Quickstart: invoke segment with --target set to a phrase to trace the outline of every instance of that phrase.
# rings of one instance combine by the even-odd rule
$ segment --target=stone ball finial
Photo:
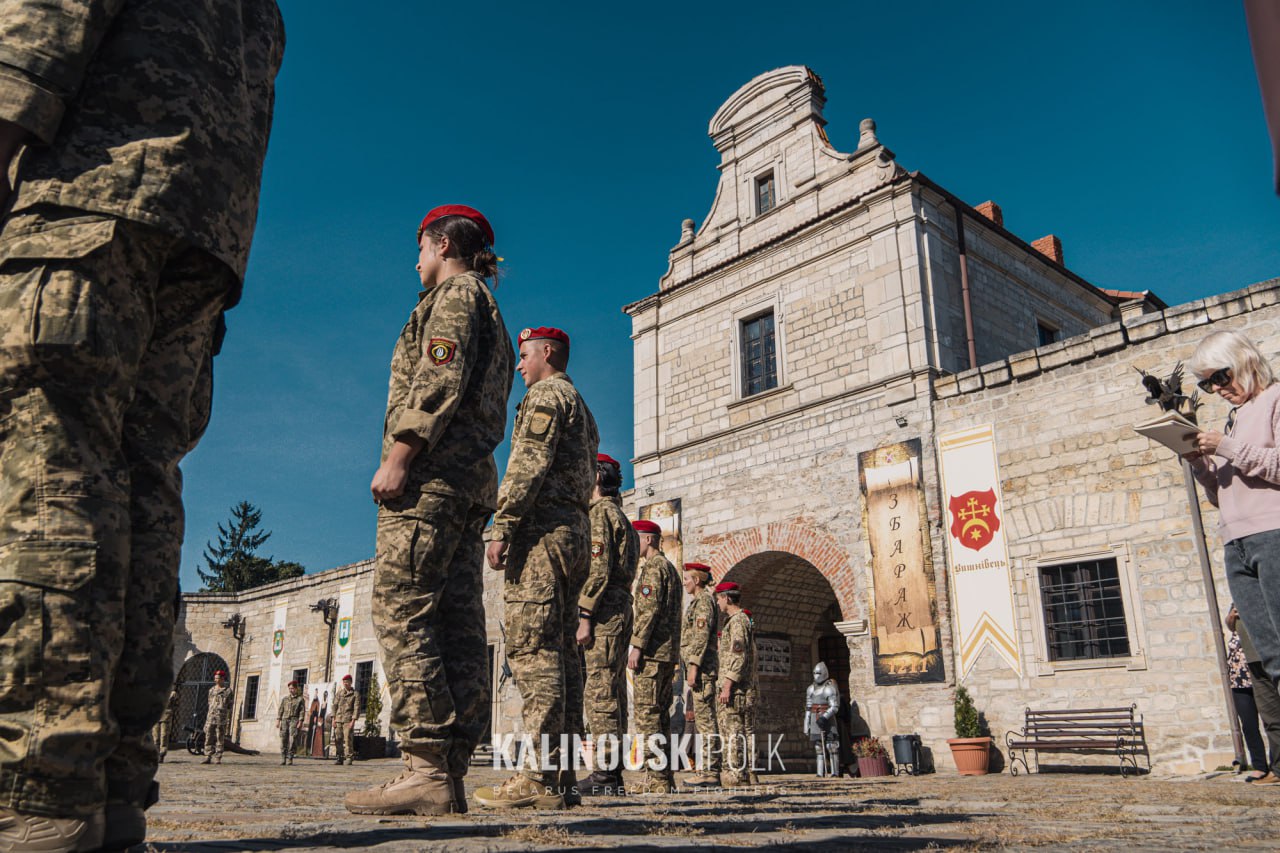
[[[859,149],[880,144],[878,138],[876,131],[876,124],[873,118],[864,118],[860,123],[859,128],[860,130]]]
[[[680,243],[682,244],[690,241],[694,239],[695,226],[695,222],[692,218],[687,218],[682,221]]]

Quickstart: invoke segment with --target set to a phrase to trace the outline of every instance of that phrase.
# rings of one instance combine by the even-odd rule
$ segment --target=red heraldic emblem
[[[950,533],[961,545],[976,551],[980,550],[990,543],[1000,527],[1000,520],[995,511],[996,499],[993,488],[983,491],[971,491],[949,499],[949,507],[952,517]]]
[[[452,361],[455,353],[456,347],[455,343],[446,339],[432,338],[429,343],[428,353],[432,363],[438,366],[447,364]]]

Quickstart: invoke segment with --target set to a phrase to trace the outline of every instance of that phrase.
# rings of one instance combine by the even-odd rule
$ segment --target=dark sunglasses
[[[1231,368],[1222,368],[1212,373],[1209,377],[1202,379],[1197,382],[1198,387],[1203,391],[1207,393],[1212,393],[1216,388],[1220,388],[1229,385],[1232,379]]]

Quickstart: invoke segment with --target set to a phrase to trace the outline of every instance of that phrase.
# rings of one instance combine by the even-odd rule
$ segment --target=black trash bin
[[[920,766],[921,760],[922,742],[919,734],[895,734],[892,739],[893,743],[894,760],[898,767],[898,772],[913,775],[919,775],[921,771]]]

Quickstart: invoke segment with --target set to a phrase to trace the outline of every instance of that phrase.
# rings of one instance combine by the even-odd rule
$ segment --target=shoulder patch
[[[739,654],[744,651],[743,643],[738,640],[734,640],[732,647],[732,651]]]
[[[647,597],[651,596],[652,592],[652,587],[646,584],[642,586],[640,591],[643,596]]]
[[[707,627],[707,622],[706,618],[701,617],[696,620],[696,624],[699,629]]]
[[[526,430],[526,435],[539,440],[545,440],[556,414],[555,410],[549,407],[541,406],[536,406],[529,415]]]
[[[592,557],[598,557],[602,555],[604,551],[604,547],[603,543],[593,541],[591,544],[591,553]]]
[[[439,338],[433,338],[429,340],[428,354],[433,364],[439,366],[447,364],[453,360],[456,350],[456,343],[447,339]]]

